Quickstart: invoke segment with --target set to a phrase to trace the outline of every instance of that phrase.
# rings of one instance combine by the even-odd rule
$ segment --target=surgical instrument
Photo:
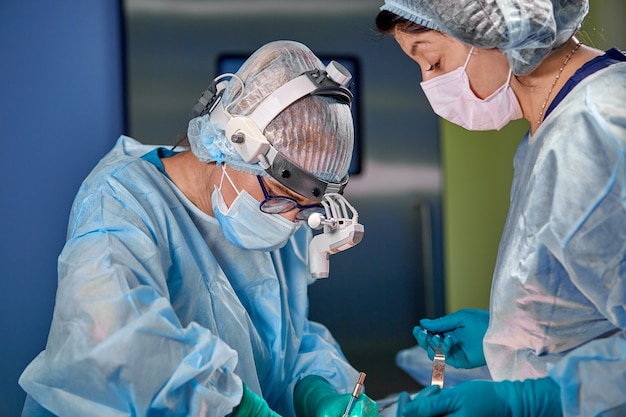
[[[329,256],[333,254],[347,249],[359,243],[362,239],[364,232],[364,226],[358,222],[358,212],[340,193],[325,193],[321,202],[325,210],[325,215],[314,213],[308,218],[308,225],[315,230],[323,229],[323,233],[317,234],[312,240],[309,246],[310,264],[310,272],[314,278],[326,278],[329,274]]]
[[[434,353],[431,381],[431,385],[437,385],[443,389],[445,369],[445,355],[443,351],[443,336],[438,333],[433,333],[423,329],[422,331],[429,336],[428,341],[429,346],[433,349]]]
[[[357,382],[351,395],[350,400],[342,416],[343,417],[350,417],[350,413],[351,413],[357,401],[365,379],[367,373],[360,372],[358,381]]]

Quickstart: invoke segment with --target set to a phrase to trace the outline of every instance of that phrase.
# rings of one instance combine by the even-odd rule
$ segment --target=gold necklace
[[[564,61],[557,74],[552,84],[542,105],[537,122],[538,127],[542,123],[543,119],[544,113],[545,108],[553,90],[561,75],[565,67],[576,51],[578,50],[582,43],[580,40],[570,52]]]

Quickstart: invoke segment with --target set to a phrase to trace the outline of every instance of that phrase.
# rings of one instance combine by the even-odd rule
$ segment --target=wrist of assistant
[[[317,409],[321,401],[326,397],[336,395],[337,393],[327,380],[317,375],[310,375],[305,377],[297,383],[294,392],[294,406],[297,417],[315,417]]]
[[[508,415],[511,417],[549,417],[562,416],[562,406],[560,396],[560,387],[552,378],[547,377],[536,379],[529,379],[521,381],[503,381],[496,384],[496,390],[500,392],[501,397],[506,398],[509,405],[509,411]]]

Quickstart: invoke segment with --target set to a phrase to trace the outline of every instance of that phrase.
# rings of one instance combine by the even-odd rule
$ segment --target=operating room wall
[[[89,171],[123,131],[124,111],[120,34],[121,3],[111,0],[65,0],[52,2],[45,0],[3,0],[0,4],[0,134],[4,150],[0,170],[0,299],[0,417],[20,416],[25,395],[16,381],[28,363],[44,348],[52,315],[57,279],[56,260],[64,242],[70,206],[80,183]]]
[[[320,56],[350,56],[360,63],[356,79],[360,111],[358,135],[362,150],[362,172],[352,176],[345,195],[355,206],[365,227],[365,235],[361,243],[348,251],[330,256],[330,277],[311,286],[310,317],[327,325],[341,344],[347,357],[360,370],[367,372],[366,389],[374,398],[417,385],[395,365],[395,352],[415,343],[410,331],[419,318],[443,312],[443,289],[441,205],[441,172],[438,123],[419,88],[419,70],[391,39],[382,39],[373,29],[373,22],[381,2],[377,0],[319,0],[314,2],[302,0],[160,1],[126,0],[125,5],[128,62],[129,128],[131,135],[142,142],[170,144],[186,130],[192,107],[201,93],[216,75],[216,61],[221,54],[249,54],[266,42],[279,39],[302,41]]]
[[[488,308],[490,290],[497,249],[509,204],[509,191],[513,174],[512,160],[518,144],[528,128],[527,121],[517,121],[496,132],[470,132],[449,122],[441,121],[441,147],[444,178],[444,220],[446,309],[450,312],[463,308]],[[626,49],[626,3],[622,0],[591,0],[589,13],[584,22],[578,37],[586,44],[604,50],[614,47]]]

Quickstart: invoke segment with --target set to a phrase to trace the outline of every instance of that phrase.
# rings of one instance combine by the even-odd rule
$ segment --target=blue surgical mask
[[[228,178],[238,194],[229,208],[225,203],[220,188],[216,186],[212,194],[212,205],[214,214],[220,225],[227,240],[238,247],[245,249],[264,251],[270,251],[278,249],[284,246],[294,232],[296,224],[290,221],[279,214],[269,214],[260,211],[260,203],[244,190],[238,191],[224,170],[222,175]]]

